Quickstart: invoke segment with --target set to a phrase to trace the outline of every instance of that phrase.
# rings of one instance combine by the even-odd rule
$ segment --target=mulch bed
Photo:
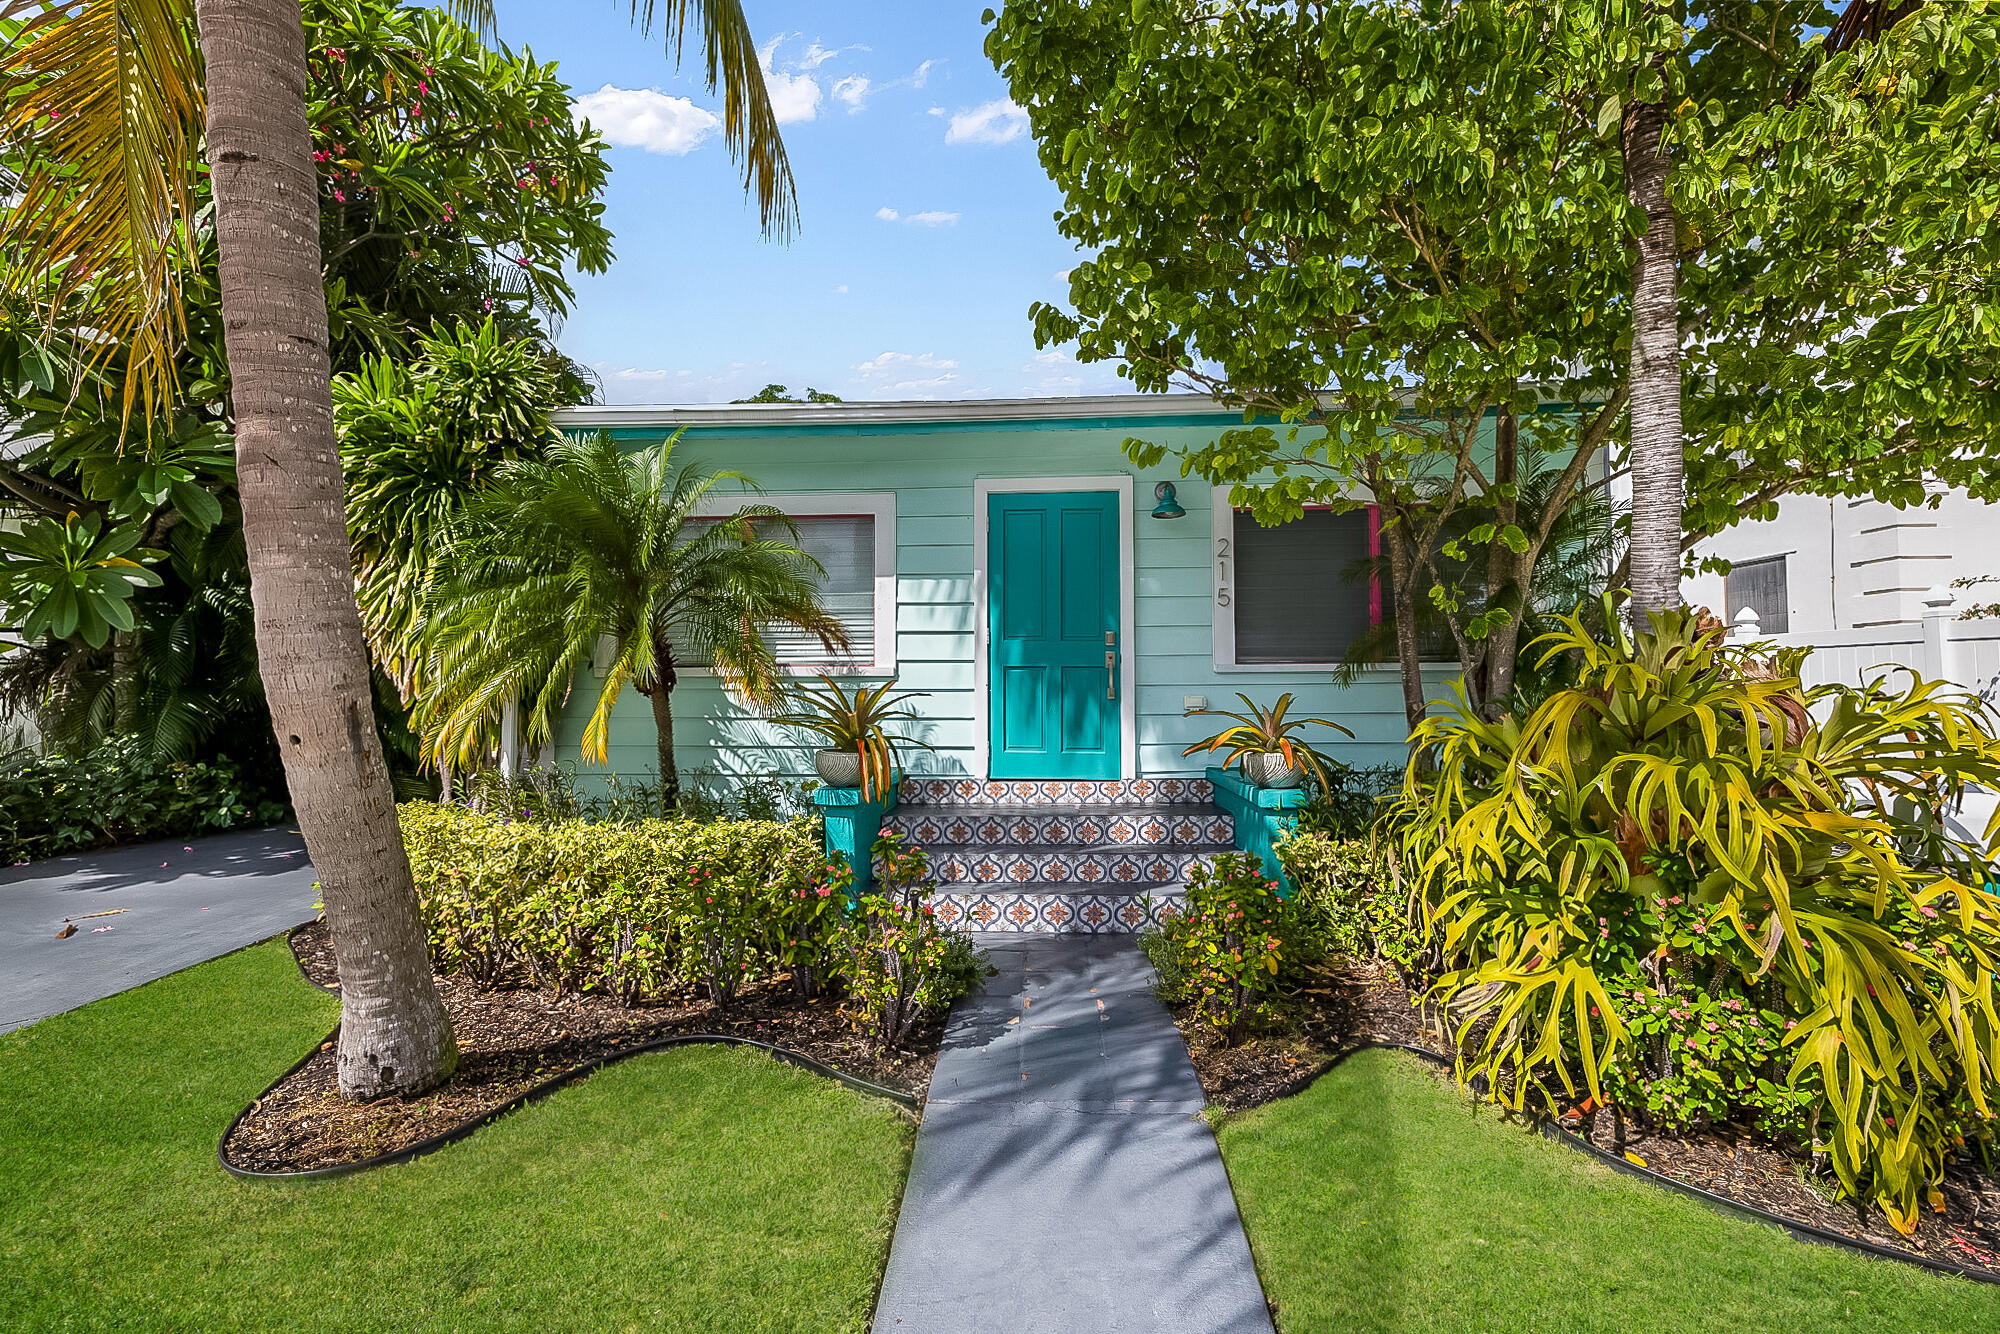
[[[1803,1157],[1728,1125],[1691,1137],[1646,1132],[1628,1118],[1619,1143],[1614,1118],[1605,1113],[1584,1119],[1579,1131],[1607,1152],[1635,1155],[1649,1169],[1726,1198],[1854,1239],[1965,1268],[2000,1274],[2000,1181],[1979,1171],[1976,1161],[1952,1164],[1943,1187],[1944,1209],[1926,1209],[1912,1237],[1901,1237],[1875,1212],[1831,1199],[1819,1178],[1808,1184]],[[1234,1113],[1298,1092],[1327,1070],[1340,1052],[1364,1041],[1400,1043],[1443,1052],[1448,1044],[1432,1029],[1393,970],[1378,964],[1343,961],[1319,971],[1279,1015],[1230,1048],[1185,1007],[1174,1012],[1211,1105]]]
[[[447,1084],[417,1099],[391,1097],[361,1106],[339,1095],[333,1044],[324,1044],[301,1069],[255,1104],[222,1146],[228,1163],[254,1171],[298,1171],[342,1165],[403,1149],[487,1113],[553,1076],[663,1037],[700,1032],[740,1036],[788,1048],[834,1068],[921,1097],[927,1088],[943,1031],[943,1015],[929,1019],[904,1051],[874,1050],[857,1038],[835,999],[799,1000],[786,978],[747,988],[724,1013],[691,993],[631,1007],[599,994],[557,995],[514,977],[490,988],[458,974],[435,977],[461,1050],[459,1069]],[[293,934],[293,949],[306,976],[320,986],[338,985],[325,923],[315,923]]]

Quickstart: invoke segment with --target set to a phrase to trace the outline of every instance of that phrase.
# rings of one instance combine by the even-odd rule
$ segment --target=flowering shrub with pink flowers
[[[1140,942],[1159,973],[1161,997],[1171,1004],[1191,1004],[1196,1014],[1222,1031],[1226,1041],[1235,1043],[1250,1020],[1271,1012],[1283,971],[1307,952],[1318,958],[1325,950],[1301,912],[1283,898],[1277,881],[1266,878],[1260,857],[1234,851],[1203,859],[1189,873],[1184,909]]]
[[[927,900],[930,883],[928,854],[891,832],[878,839],[872,849],[877,877],[872,893],[862,896],[844,916],[834,936],[833,948],[849,999],[848,1012],[857,1030],[875,1046],[902,1046],[925,1018],[940,1014],[975,985],[985,968],[984,956],[974,949],[968,936],[939,927]]]

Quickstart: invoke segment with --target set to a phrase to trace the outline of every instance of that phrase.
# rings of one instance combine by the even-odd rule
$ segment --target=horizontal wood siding
[[[1399,761],[1406,729],[1395,670],[1372,670],[1350,688],[1337,687],[1324,672],[1217,672],[1212,664],[1209,488],[1179,479],[1171,463],[1139,475],[1121,454],[1121,441],[1130,433],[1171,446],[1206,442],[1229,421],[1220,417],[1212,427],[1131,423],[1131,428],[1052,426],[887,432],[688,430],[677,456],[744,472],[769,492],[894,490],[897,510],[897,655],[902,686],[930,693],[915,703],[926,719],[915,734],[938,749],[911,757],[916,772],[970,773],[975,729],[972,485],[975,478],[1134,475],[1136,673],[1139,768],[1146,777],[1198,773],[1205,759],[1180,754],[1185,745],[1214,730],[1214,720],[1181,714],[1186,695],[1205,695],[1213,707],[1238,707],[1238,690],[1265,704],[1288,689],[1299,696],[1293,712],[1343,721],[1357,736],[1349,743],[1328,732],[1328,751],[1358,765]],[[709,678],[691,677],[674,691],[678,762],[684,771],[810,776],[812,744],[746,714]],[[653,723],[647,702],[630,690],[613,710],[607,767],[579,764],[579,774],[651,775],[655,768]],[[577,680],[559,726],[556,755],[567,763],[579,763],[579,740],[602,683],[587,672]],[[1153,484],[1176,480],[1185,519],[1153,520]],[[658,438],[658,433],[622,430],[634,444]]]

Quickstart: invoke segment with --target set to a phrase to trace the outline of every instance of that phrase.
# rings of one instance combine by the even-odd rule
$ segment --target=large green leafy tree
[[[1526,594],[1561,513],[1588,486],[1626,400],[1619,306],[1631,266],[1622,244],[1627,212],[1616,149],[1596,124],[1556,100],[1537,8],[1490,2],[1229,7],[1219,11],[1185,0],[1110,6],[1071,0],[1023,0],[999,14],[986,48],[1029,113],[1045,167],[1064,194],[1058,225],[1089,254],[1070,274],[1070,309],[1038,304],[1031,312],[1040,344],[1077,340],[1082,360],[1115,360],[1142,390],[1192,384],[1245,411],[1247,424],[1181,456],[1182,469],[1223,485],[1263,523],[1292,519],[1308,504],[1380,507],[1409,720],[1425,715],[1415,607],[1423,599],[1446,624],[1478,707],[1497,708],[1510,691]],[[1550,482],[1527,494],[1523,458],[1545,463]],[[1165,451],[1137,440],[1127,450],[1140,466],[1154,466]]]
[[[2000,350],[1989,296],[2000,251],[2000,134],[2000,14],[1988,0],[1695,0],[1677,7],[1646,0],[1568,0],[1553,9],[1549,47],[1560,98],[1618,133],[1629,189],[1646,229],[1635,244],[1633,394],[1649,406],[1631,425],[1632,553],[1612,581],[1633,586],[1635,610],[1673,605],[1684,554],[1703,538],[1748,518],[1768,517],[1785,494],[1868,495],[1904,506],[1936,502],[1939,481],[1987,500],[1999,496]]]
[[[127,404],[148,418],[174,397],[180,241],[194,225],[188,187],[198,138],[211,176],[218,284],[259,663],[291,794],[320,882],[342,982],[338,1066],[341,1091],[356,1100],[425,1091],[456,1068],[457,1046],[431,976],[425,937],[380,744],[369,725],[370,670],[353,591],[330,383],[333,367],[320,233],[322,214],[307,99],[308,54],[297,0],[75,0],[44,7],[15,0],[0,17],[33,19],[0,60],[0,134],[22,167],[19,201],[0,229],[0,245],[17,247],[54,288],[52,311],[83,298],[86,324],[129,353]],[[725,136],[757,185],[767,224],[792,217],[791,181],[744,15],[734,0],[672,1],[665,13],[674,46],[691,20],[706,38],[708,84],[723,89]],[[490,19],[485,3],[465,6]]]
[[[1918,500],[1926,476],[1996,495],[1993,371],[1994,13],[1984,0],[1849,23],[1832,55],[1824,29],[1845,16],[1819,0],[1706,0],[1675,14],[1644,0],[1575,0],[1544,6],[1433,0],[1205,12],[1178,0],[1117,6],[1029,0],[999,14],[987,48],[1030,115],[1045,166],[1065,195],[1059,224],[1090,256],[1072,272],[1069,306],[1032,309],[1039,341],[1077,340],[1083,360],[1116,359],[1142,390],[1192,384],[1265,419],[1181,455],[1182,468],[1223,484],[1263,522],[1283,521],[1307,503],[1380,505],[1400,625],[1421,596],[1448,618],[1473,700],[1490,711],[1507,695],[1523,597],[1555,511],[1524,514],[1518,485],[1521,432],[1580,479],[1632,472],[1653,602],[1666,603],[1681,549],[1800,490]],[[1565,438],[1534,413],[1531,381],[1582,408]],[[1399,644],[1409,716],[1424,711],[1413,641]],[[1690,484],[1684,489],[1655,446],[1679,436]],[[1641,383],[1649,402],[1636,437],[1622,409]],[[1146,467],[1163,455],[1141,440],[1129,450]],[[1661,324],[1661,292],[1678,316]]]
[[[717,520],[699,516],[721,485],[745,482],[738,474],[672,466],[673,440],[628,455],[606,435],[555,443],[545,460],[508,464],[491,490],[473,500],[441,563],[452,572],[428,609],[423,638],[430,655],[417,715],[439,763],[469,763],[490,719],[506,701],[527,698],[527,740],[547,743],[572,683],[597,658],[600,640],[611,641],[595,708],[581,738],[585,758],[604,763],[612,709],[629,684],[649,699],[654,717],[662,815],[672,815],[680,800],[671,697],[683,668],[710,667],[735,694],[763,707],[779,703],[784,677],[761,627],[780,623],[816,636],[828,650],[846,647],[845,631],[819,603],[820,567],[793,544],[797,534],[781,511],[761,503],[743,504]]]

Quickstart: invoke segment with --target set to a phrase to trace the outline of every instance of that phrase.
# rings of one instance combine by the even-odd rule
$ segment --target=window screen
[[[1248,514],[1238,513],[1234,527],[1236,551],[1235,592],[1236,661],[1240,663],[1330,663],[1339,661],[1348,646],[1371,625],[1370,588],[1367,579],[1349,577],[1354,565],[1368,556],[1369,534],[1367,511],[1340,513],[1310,509],[1299,519],[1273,528],[1259,525]]]
[[[766,627],[765,633],[780,662],[809,664],[840,660],[868,663],[875,659],[875,519],[871,515],[796,515],[797,546],[818,560],[825,570],[821,586],[821,603],[847,630],[851,646],[848,655],[829,654],[816,637],[786,626]],[[771,534],[781,540],[785,536],[780,528]]]
[[[1733,625],[1736,614],[1745,607],[1754,608],[1759,618],[1760,632],[1768,634],[1787,634],[1789,601],[1786,557],[1781,555],[1752,561],[1735,562],[1725,580],[1726,619]]]
[[[876,656],[875,587],[875,518],[871,515],[795,515],[796,546],[816,559],[825,570],[820,582],[821,605],[844,625],[851,644],[847,653],[829,652],[816,636],[787,625],[767,625],[761,628],[778,661],[784,664],[872,663]],[[780,525],[766,525],[759,531],[770,540],[786,541],[788,536]],[[697,524],[707,524],[714,520],[698,520],[688,524],[688,538]]]

